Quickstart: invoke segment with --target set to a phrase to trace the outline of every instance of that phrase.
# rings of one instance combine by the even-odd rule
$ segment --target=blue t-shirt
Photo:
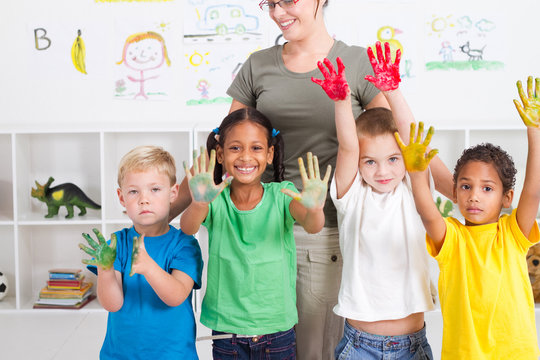
[[[131,260],[133,237],[140,235],[131,227],[116,232],[117,240],[117,255],[113,268],[122,274],[124,300],[122,308],[118,311],[109,313],[105,339],[100,354],[100,359],[198,359],[195,346],[196,328],[190,293],[183,303],[175,307],[168,306],[160,299],[143,275],[135,274],[130,277]],[[144,245],[149,256],[162,268],[169,273],[174,269],[182,271],[194,280],[194,289],[200,289],[203,264],[200,247],[196,239],[171,226],[168,232],[162,236],[144,238]]]

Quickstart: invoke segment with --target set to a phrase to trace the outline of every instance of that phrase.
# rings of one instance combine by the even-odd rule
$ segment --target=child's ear
[[[178,195],[179,191],[179,184],[175,184],[171,187],[170,196],[170,203],[173,203],[176,199]]]
[[[216,161],[220,164],[224,163],[223,162],[223,150],[221,146],[219,145],[217,145],[216,148]]]
[[[453,197],[452,202],[455,204],[457,204],[457,186],[458,185],[454,184],[453,189]]]
[[[125,206],[125,202],[122,192],[121,188],[117,188],[117,193],[120,203],[124,208]]]
[[[503,195],[502,204],[503,208],[508,208],[511,206],[513,198],[514,192],[514,191],[515,190],[511,189],[504,194]]]
[[[272,147],[269,147],[269,149],[267,157],[267,162],[268,164],[272,164],[274,155],[274,146],[270,146]]]

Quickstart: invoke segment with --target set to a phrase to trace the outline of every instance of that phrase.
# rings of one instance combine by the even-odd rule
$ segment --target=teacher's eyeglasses
[[[278,4],[282,9],[286,10],[291,8],[300,0],[282,0],[274,2],[272,1],[264,0],[259,3],[259,7],[264,11],[269,12],[273,12]]]

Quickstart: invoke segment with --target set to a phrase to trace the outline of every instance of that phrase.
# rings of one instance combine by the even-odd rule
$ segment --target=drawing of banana
[[[87,74],[85,67],[85,45],[83,40],[81,36],[81,31],[79,28],[78,34],[72,46],[71,51],[71,57],[75,68],[83,74]]]

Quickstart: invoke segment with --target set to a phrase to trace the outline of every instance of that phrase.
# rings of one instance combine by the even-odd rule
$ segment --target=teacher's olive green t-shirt
[[[285,145],[284,153],[285,179],[293,182],[297,188],[302,188],[302,183],[298,167],[298,157],[306,157],[306,153],[310,151],[318,157],[322,177],[328,164],[335,168],[338,146],[334,115],[334,103],[319,86],[311,81],[311,77],[322,79],[322,74],[315,63],[312,71],[305,73],[290,72],[285,66],[282,59],[283,46],[279,45],[253,53],[244,64],[227,91],[228,95],[248,106],[255,107],[270,119],[275,129],[281,131]],[[360,115],[364,108],[380,91],[363,77],[374,74],[365,49],[357,46],[349,46],[342,42],[336,40],[328,55],[328,59],[336,66],[336,58],[340,56],[346,68],[345,73],[351,91],[353,114],[355,118]],[[337,227],[336,211],[328,194],[325,209],[325,227]],[[272,180],[272,166],[269,166],[263,181]]]

